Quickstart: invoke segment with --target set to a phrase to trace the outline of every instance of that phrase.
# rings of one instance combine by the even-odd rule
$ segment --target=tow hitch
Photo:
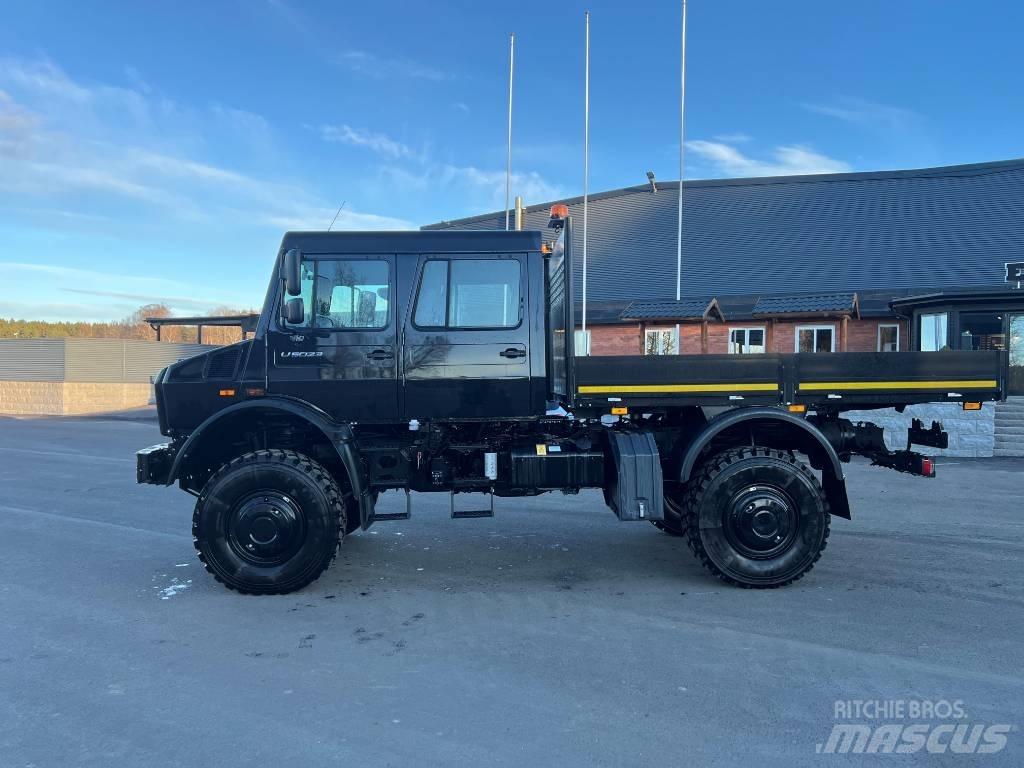
[[[909,450],[892,452],[881,453],[870,456],[873,465],[887,467],[902,472],[925,477],[936,477],[934,459]]]

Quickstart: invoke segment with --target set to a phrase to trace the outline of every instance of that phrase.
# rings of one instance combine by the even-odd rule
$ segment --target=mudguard
[[[750,421],[779,421],[803,430],[819,444],[827,460],[822,468],[822,486],[829,500],[832,514],[849,520],[851,515],[843,470],[837,451],[821,430],[805,419],[775,407],[749,407],[727,411],[711,419],[696,436],[688,448],[681,463],[679,479],[681,483],[687,482],[691,477],[700,455],[715,437],[726,430]]]
[[[304,402],[284,397],[268,397],[239,402],[212,414],[189,435],[175,456],[165,483],[169,485],[176,481],[191,451],[201,444],[204,434],[223,419],[233,417],[241,412],[260,410],[275,410],[303,419],[318,429],[334,448],[349,477],[353,494],[359,504],[361,528],[366,529],[374,520],[374,498],[370,490],[367,476],[359,457],[354,434],[349,424],[334,422],[326,413]]]

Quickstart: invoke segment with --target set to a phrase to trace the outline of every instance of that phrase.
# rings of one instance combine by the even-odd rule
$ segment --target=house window
[[[948,313],[930,313],[919,315],[919,347],[921,351],[937,351],[949,349],[948,340]]]
[[[765,353],[765,328],[731,328],[729,338],[728,353],[736,354]]]
[[[574,330],[574,351],[576,356],[586,356],[590,355],[591,347],[591,330]]]
[[[1003,329],[1003,315],[993,312],[963,312],[959,314],[960,350],[995,350],[1002,351],[1006,349],[1006,339]]]
[[[644,351],[645,355],[667,355],[676,353],[675,332],[671,329],[649,329],[645,331],[645,342]]]
[[[882,352],[892,352],[899,351],[899,324],[885,324],[878,326],[877,341],[877,351]]]
[[[795,346],[795,352],[835,352],[835,331],[834,326],[827,326],[800,326],[796,327]]]

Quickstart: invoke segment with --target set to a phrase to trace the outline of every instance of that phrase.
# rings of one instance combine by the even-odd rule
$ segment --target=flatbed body
[[[999,398],[1005,386],[1005,354],[996,351],[868,353],[857,352],[724,355],[595,356],[575,358],[575,386],[577,407],[606,410],[612,404],[626,407],[749,406],[806,406],[808,410],[825,409],[840,411],[903,406],[924,403],[948,402],[955,403],[988,401]]]

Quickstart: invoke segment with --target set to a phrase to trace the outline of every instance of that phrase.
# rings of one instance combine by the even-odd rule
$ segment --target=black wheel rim
[[[298,550],[304,541],[306,530],[305,518],[295,499],[276,491],[260,491],[247,496],[236,504],[227,520],[226,538],[232,550],[243,560],[263,567],[278,565],[288,561]]]
[[[764,485],[754,485],[743,488],[733,495],[725,512],[724,531],[731,545],[743,556],[753,559],[771,559],[786,551],[793,543],[797,534],[799,515],[797,506],[787,494],[776,487]]]

